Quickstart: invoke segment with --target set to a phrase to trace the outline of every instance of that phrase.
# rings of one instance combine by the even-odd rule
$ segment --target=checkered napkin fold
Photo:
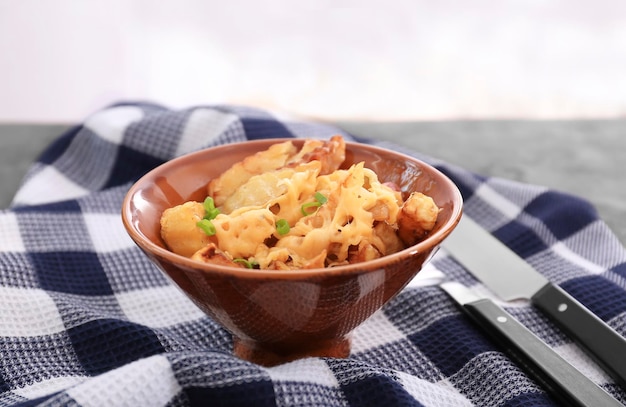
[[[202,313],[154,267],[127,236],[120,218],[121,201],[132,183],[150,169],[177,156],[214,145],[270,137],[328,138],[336,132],[353,141],[353,136],[326,124],[281,120],[256,109],[228,106],[198,107],[174,111],[156,105],[124,103],[101,110],[59,138],[33,164],[8,210],[0,211],[0,405],[157,406],[163,405],[286,406],[535,406],[554,405],[554,401],[456,308],[455,304],[436,285],[408,287],[354,332],[352,354],[348,359],[312,358],[267,368],[237,359],[231,352],[231,335]],[[626,336],[626,251],[586,201],[545,188],[476,175],[450,164],[404,150],[438,167],[456,182],[465,198],[465,213],[490,230],[553,281],[577,298],[621,334]],[[574,344],[525,302],[500,304],[579,369],[622,402],[626,395]],[[429,266],[478,291],[489,292],[442,250]],[[358,140],[397,150],[401,147],[370,140]]]

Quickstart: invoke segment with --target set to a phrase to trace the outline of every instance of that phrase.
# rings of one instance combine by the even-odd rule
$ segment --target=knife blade
[[[626,339],[619,334],[582,304],[562,289],[547,279],[519,256],[469,217],[464,216],[458,225],[442,244],[445,250],[492,291],[501,298],[507,301],[515,299],[527,299],[548,317],[575,342],[622,387],[626,390]]]
[[[585,376],[511,315],[488,298],[480,297],[475,294],[468,288],[457,282],[444,282],[439,285],[450,297],[454,299],[464,312],[509,354],[530,376],[534,378],[550,393],[556,398],[567,405],[578,406],[621,406],[623,405],[595,383]]]

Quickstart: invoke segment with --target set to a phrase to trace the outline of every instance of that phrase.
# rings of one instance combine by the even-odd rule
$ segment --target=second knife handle
[[[484,327],[489,334],[515,357],[520,360],[522,366],[530,370],[530,373],[554,395],[569,405],[584,406],[621,406],[621,404],[605,391],[562,358],[534,334],[505,311],[488,299],[483,299],[462,305],[466,311],[476,322]]]
[[[532,302],[547,315],[549,315],[554,323],[570,337],[576,341],[620,386],[626,390],[626,338],[621,336],[603,321],[558,286],[549,282],[531,298]]]

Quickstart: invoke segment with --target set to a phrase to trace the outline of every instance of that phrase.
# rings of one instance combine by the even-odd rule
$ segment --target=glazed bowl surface
[[[370,261],[337,267],[289,271],[248,269],[197,262],[169,251],[160,236],[160,217],[164,210],[191,200],[204,201],[207,183],[236,163],[251,155],[285,139],[265,139],[217,146],[173,159],[151,170],[130,188],[123,202],[122,219],[128,234],[154,264],[172,280],[196,305],[233,335],[233,352],[243,359],[269,366],[308,356],[348,357],[350,350],[350,333],[403,289],[434,254],[442,242],[456,226],[462,214],[462,197],[456,185],[441,172],[424,162],[400,153],[360,143],[346,143],[346,160],[342,168],[364,161],[366,166],[377,173],[381,182],[393,182],[404,192],[420,191],[432,197],[441,210],[435,227],[426,239],[399,252]],[[304,139],[291,139],[298,148]]]

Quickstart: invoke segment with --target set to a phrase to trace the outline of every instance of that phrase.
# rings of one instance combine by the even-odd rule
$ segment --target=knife
[[[457,302],[464,312],[490,336],[528,373],[534,378],[550,393],[566,405],[595,407],[600,406],[624,406],[595,383],[585,376],[512,316],[489,299],[479,297],[468,288],[457,282],[444,282],[439,285],[452,298]]]
[[[514,252],[469,217],[464,216],[456,228],[443,242],[443,246],[449,254],[457,260],[469,271],[501,298],[507,301],[523,298],[528,300],[545,314],[562,330],[582,347],[622,388],[626,389],[626,340],[592,312],[562,289],[548,280]]]

